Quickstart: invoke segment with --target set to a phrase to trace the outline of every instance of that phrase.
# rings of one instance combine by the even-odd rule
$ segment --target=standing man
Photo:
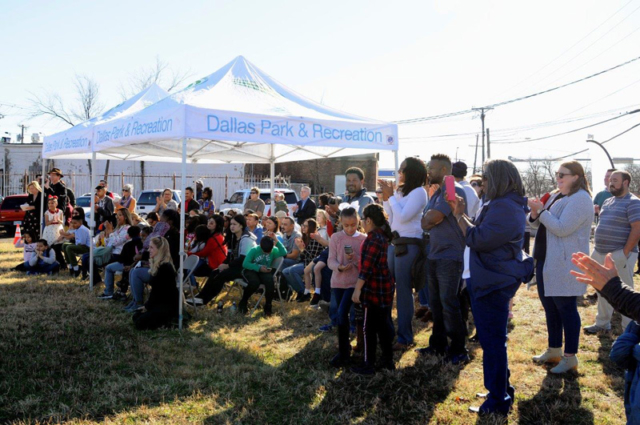
[[[311,191],[310,187],[306,186],[303,186],[300,192],[301,198],[296,205],[292,207],[293,211],[293,216],[297,218],[297,224],[302,225],[306,219],[311,218],[315,219],[316,215],[316,204],[309,198]]]
[[[64,177],[59,168],[53,168],[49,173],[49,179],[46,180],[44,185],[46,198],[49,196],[57,196],[58,204],[58,208],[62,211],[66,211],[67,201],[67,192],[66,187],[61,180]]]
[[[95,230],[97,235],[100,225],[106,221],[108,217],[114,214],[114,204],[112,199],[106,195],[106,187],[100,185],[95,188],[96,192],[95,205],[96,227]]]
[[[184,201],[186,206],[185,210],[185,214],[187,215],[193,210],[198,210],[200,206],[200,205],[194,198],[194,192],[192,187],[186,187],[185,190],[185,199]],[[182,204],[179,205],[179,210],[182,211]]]
[[[420,354],[446,356],[446,360],[455,365],[467,363],[469,359],[466,347],[467,328],[464,322],[458,295],[461,287],[463,267],[463,255],[465,248],[465,238],[447,201],[444,186],[444,177],[451,174],[452,166],[450,159],[447,155],[437,154],[431,157],[428,168],[428,178],[430,183],[440,186],[430,199],[421,223],[424,230],[429,232],[430,240],[428,259],[428,282],[429,300],[433,318],[433,330],[429,342],[429,346],[418,350]],[[466,195],[464,189],[457,183],[455,187],[456,194],[464,199]],[[449,345],[448,337],[451,341]]]
[[[345,171],[347,195],[343,201],[349,203],[358,202],[358,214],[361,218],[365,207],[371,203],[375,203],[374,199],[366,193],[368,191],[363,186],[364,178],[364,174],[363,170],[357,167],[351,167]]]
[[[106,180],[105,179],[101,179],[103,180],[100,180],[99,185],[103,186],[105,188],[106,196],[107,196],[112,199],[115,199],[115,197],[113,193],[108,190],[108,184]]]
[[[466,196],[468,216],[473,220],[476,216],[480,205],[480,201],[474,188],[464,178],[467,174],[467,165],[463,162],[457,162],[452,165],[452,174],[457,182],[464,189]]]
[[[607,254],[611,253],[620,277],[624,284],[634,289],[633,269],[638,257],[638,243],[640,239],[640,199],[629,192],[629,186],[631,182],[631,175],[626,171],[615,170],[610,174],[609,191],[612,196],[604,202],[600,211],[600,219],[595,231],[595,248],[591,256],[596,261],[603,264]],[[611,320],[613,308],[605,298],[598,292],[598,310],[595,324],[584,328],[585,332],[591,334],[611,329]],[[626,328],[630,321],[628,317],[622,316],[622,329]]]
[[[257,214],[260,219],[263,215],[265,210],[265,203],[260,197],[260,191],[258,187],[252,187],[250,190],[250,198],[245,203],[243,209],[243,213],[247,213],[249,209],[250,210]]]
[[[605,187],[602,191],[598,192],[594,198],[594,209],[596,218],[596,222],[597,221],[604,202],[608,199],[614,195],[609,191],[610,179],[612,173],[617,170],[613,169],[608,169],[605,175],[604,180]]]

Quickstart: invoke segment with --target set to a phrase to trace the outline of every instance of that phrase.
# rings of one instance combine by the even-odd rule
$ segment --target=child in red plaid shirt
[[[359,374],[370,375],[375,373],[375,365],[377,342],[379,337],[382,351],[382,367],[389,370],[394,370],[392,345],[395,334],[391,313],[395,288],[395,283],[388,266],[387,253],[388,244],[392,238],[387,216],[382,206],[375,204],[369,204],[363,210],[363,226],[368,235],[362,245],[359,276],[352,299],[354,303],[362,303],[364,307],[364,324],[365,358],[364,365],[360,367],[352,367],[352,371]]]

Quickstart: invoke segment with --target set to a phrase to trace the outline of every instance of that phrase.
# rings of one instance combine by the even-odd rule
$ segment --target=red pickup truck
[[[13,236],[16,224],[22,224],[25,214],[25,213],[20,206],[28,202],[28,197],[27,193],[22,195],[12,195],[4,198],[0,206],[0,228],[4,229],[10,236]]]

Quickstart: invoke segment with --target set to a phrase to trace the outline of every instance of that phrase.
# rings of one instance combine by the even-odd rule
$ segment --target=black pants
[[[272,302],[274,294],[274,281],[273,272],[265,273],[244,269],[243,275],[248,285],[244,290],[242,298],[240,302],[239,308],[246,311],[247,304],[249,299],[259,288],[261,284],[265,285],[265,304],[264,311],[268,313],[272,312]]]
[[[242,277],[242,268],[229,268],[222,271],[215,270],[212,272],[204,286],[197,296],[197,297],[202,299],[204,304],[208,303],[220,293],[225,283]]]
[[[156,309],[149,311],[145,311],[144,313],[138,312],[134,313],[133,320],[136,329],[141,330],[152,330],[171,325],[171,324],[177,316],[174,311],[174,308],[168,308],[164,309]]]
[[[365,352],[365,365],[372,368],[375,367],[377,343],[378,338],[379,339],[382,351],[382,360],[383,364],[393,363],[393,358],[392,345],[395,334],[391,313],[392,307],[385,307],[369,306],[364,308],[364,330]]]
[[[60,269],[64,269],[68,266],[67,265],[63,250],[63,244],[62,243],[58,244],[55,244],[50,247],[55,251],[56,260],[60,265]]]
[[[530,247],[531,233],[529,232],[525,232],[524,235],[524,239],[523,250],[528,254],[530,254]]]

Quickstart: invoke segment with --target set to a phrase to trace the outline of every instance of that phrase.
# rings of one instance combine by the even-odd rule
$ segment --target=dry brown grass
[[[418,358],[413,351],[397,356],[398,371],[386,372],[369,379],[328,368],[327,363],[336,350],[336,336],[317,333],[317,326],[327,321],[323,313],[307,310],[294,303],[275,306],[276,315],[267,319],[259,312],[249,319],[227,314],[217,315],[214,308],[204,308],[186,331],[135,332],[130,317],[114,302],[100,301],[81,284],[65,277],[33,279],[9,270],[20,261],[21,253],[4,240],[0,244],[0,422],[27,423],[63,422],[80,423],[229,423],[390,424],[399,423],[465,424],[476,423],[476,417],[466,411],[476,392],[483,391],[481,351],[477,344],[470,344],[473,361],[464,368],[442,367],[433,359]],[[581,336],[580,373],[562,377],[550,376],[546,368],[532,364],[530,357],[546,348],[544,316],[535,292],[523,288],[517,295],[509,351],[512,381],[517,388],[515,409],[508,419],[514,424],[624,424],[622,373],[607,359],[613,336]],[[416,340],[419,346],[426,345],[431,328],[418,323]],[[591,324],[595,314],[595,306],[580,307],[583,324]],[[477,423],[502,423],[498,418],[487,418]]]

